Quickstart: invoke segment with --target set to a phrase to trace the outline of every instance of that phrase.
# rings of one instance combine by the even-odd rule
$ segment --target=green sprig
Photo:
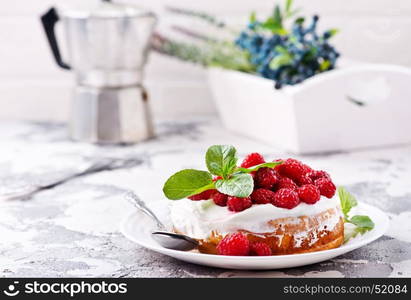
[[[238,161],[236,149],[232,146],[228,145],[214,145],[208,148],[205,158],[206,164],[208,171],[201,171],[192,169],[188,169],[177,172],[168,179],[163,187],[163,191],[166,197],[171,200],[176,200],[185,198],[202,192],[211,189],[216,189],[220,192],[231,196],[242,197],[247,197],[252,193],[254,186],[254,182],[250,173],[254,172],[263,167],[272,168],[282,163],[282,161],[264,163],[259,165],[248,168],[236,167]],[[213,175],[222,177],[213,182]]]
[[[375,225],[371,218],[367,216],[363,215],[355,215],[350,218],[349,213],[353,207],[357,207],[358,203],[355,197],[351,194],[343,187],[338,187],[338,193],[340,200],[341,209],[344,217],[344,222],[354,224],[355,228],[352,232],[348,232],[345,237],[345,242],[359,234],[364,234],[364,233],[373,229]]]

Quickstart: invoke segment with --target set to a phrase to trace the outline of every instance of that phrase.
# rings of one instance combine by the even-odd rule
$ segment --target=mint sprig
[[[343,187],[338,187],[338,194],[340,199],[340,203],[345,222],[355,225],[355,229],[351,232],[348,232],[345,237],[345,242],[359,234],[364,234],[364,233],[373,229],[375,225],[371,218],[367,216],[363,215],[355,215],[350,218],[349,213],[352,208],[357,206],[358,202],[355,197],[351,194]]]
[[[254,182],[252,176],[248,174],[244,173],[238,173],[233,175],[229,178],[225,180],[220,180],[216,181],[215,188],[220,192],[231,196],[242,197],[240,198],[247,197],[252,193],[254,186]]]
[[[206,164],[209,171],[212,174],[226,178],[231,174],[235,168],[237,163],[236,150],[233,146],[227,145],[215,145],[210,147],[209,147],[206,153]]]
[[[358,203],[354,196],[347,191],[344,187],[338,187],[338,193],[340,200],[341,208],[345,218],[347,218],[349,211],[354,207],[358,205]]]
[[[163,187],[163,191],[166,197],[171,200],[177,200],[201,193],[206,190],[212,189],[216,189],[220,192],[231,196],[240,197],[247,197],[252,193],[254,186],[254,182],[250,173],[257,171],[262,167],[273,168],[283,162],[281,161],[264,163],[248,168],[237,167],[237,151],[233,146],[227,145],[213,145],[207,149],[205,160],[208,171],[201,171],[192,169],[188,169],[177,172],[168,179]],[[213,182],[213,175],[223,178]]]

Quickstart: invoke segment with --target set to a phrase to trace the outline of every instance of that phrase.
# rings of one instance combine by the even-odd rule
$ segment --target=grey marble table
[[[391,220],[389,232],[380,239],[362,248],[329,261],[299,268],[258,272],[217,269],[189,264],[144,249],[126,239],[119,231],[119,223],[134,208],[121,197],[127,189],[135,190],[155,210],[166,204],[161,193],[162,182],[173,172],[184,167],[203,168],[203,154],[210,144],[231,144],[236,146],[242,156],[254,150],[271,157],[285,157],[289,154],[264,144],[231,134],[222,129],[218,121],[212,117],[182,122],[162,122],[157,125],[158,138],[130,147],[98,146],[70,142],[67,138],[65,125],[58,124],[0,122],[0,194],[31,187],[86,168],[91,162],[107,158],[128,159],[134,162],[131,167],[107,170],[81,176],[66,183],[38,193],[30,199],[14,201],[0,201],[0,276],[7,277],[17,276],[70,277],[92,276],[117,277],[236,277],[243,276],[274,277],[392,277],[411,276],[411,146],[406,146],[346,153],[339,153],[298,157],[317,168],[329,170],[337,184],[346,186],[361,201],[375,205],[388,213]]]

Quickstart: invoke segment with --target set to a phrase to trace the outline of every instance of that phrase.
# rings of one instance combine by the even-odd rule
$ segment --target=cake
[[[273,255],[302,253],[329,249],[338,247],[343,243],[344,231],[344,225],[337,197],[330,199],[322,196],[318,202],[312,205],[303,203],[292,209],[278,208],[271,204],[254,204],[249,208],[240,212],[231,212],[227,208],[216,205],[213,200],[197,201],[186,199],[173,202],[170,208],[171,218],[175,232],[185,234],[196,239],[200,242],[199,251],[203,253],[217,254],[216,247],[223,237],[231,233],[240,232],[244,233],[251,242],[263,242],[269,245]]]
[[[231,146],[211,146],[207,152],[206,159],[209,172],[189,169],[181,171],[169,178],[164,187],[164,192],[169,199],[173,200],[170,205],[170,215],[175,233],[182,233],[198,240],[199,244],[198,250],[203,253],[226,255],[286,255],[325,250],[339,247],[344,241],[344,219],[336,192],[336,187],[327,172],[313,169],[307,165],[295,159],[278,159],[268,163],[260,153],[250,153],[237,167],[236,150]]]

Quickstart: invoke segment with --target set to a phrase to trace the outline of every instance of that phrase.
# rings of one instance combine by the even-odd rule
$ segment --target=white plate
[[[164,248],[157,244],[151,237],[150,233],[153,227],[152,222],[146,216],[139,212],[135,212],[125,219],[121,226],[121,232],[130,240],[144,247],[163,254],[191,263],[215,267],[231,269],[244,269],[248,270],[290,268],[321,262],[338,256],[363,246],[379,238],[386,232],[389,222],[388,218],[385,213],[379,209],[369,205],[363,204],[359,204],[357,211],[364,215],[368,215],[375,223],[375,227],[373,230],[355,238],[338,248],[329,250],[300,254],[258,257],[252,256],[228,256],[204,254],[193,251],[189,252],[172,250]]]

